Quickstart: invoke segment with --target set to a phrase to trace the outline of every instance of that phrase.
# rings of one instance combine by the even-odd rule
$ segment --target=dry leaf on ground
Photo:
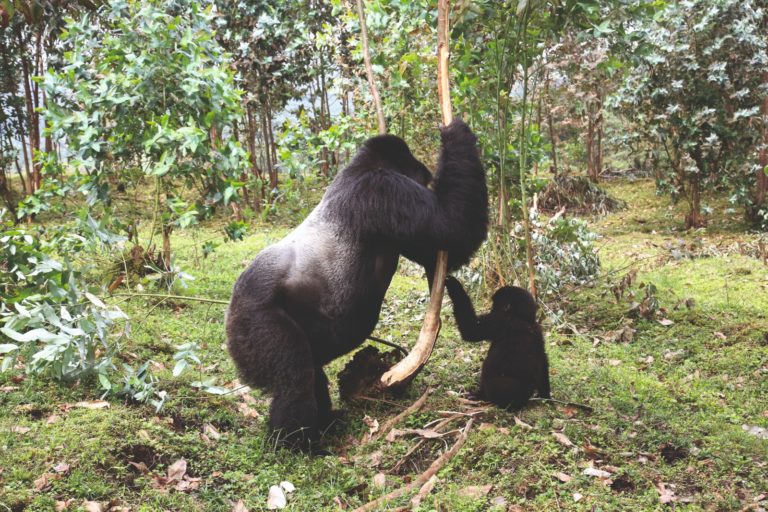
[[[379,431],[379,424],[378,420],[367,415],[364,415],[363,422],[368,426],[369,430],[366,437],[370,438]]]
[[[560,444],[561,444],[568,447],[573,447],[574,445],[572,441],[565,435],[561,433],[557,432],[552,432],[552,434]]]
[[[55,504],[55,509],[53,509],[57,512],[64,512],[70,505],[74,500],[72,499],[66,499],[68,500],[60,501],[56,501]]]
[[[101,503],[94,501],[84,501],[83,508],[88,512],[105,512],[105,508]]]
[[[591,476],[599,478],[609,478],[612,476],[610,472],[592,467],[587,467],[582,473],[587,476]]]
[[[47,472],[33,482],[34,489],[38,491],[42,491],[50,485],[49,482],[50,475]]]
[[[663,504],[668,504],[676,501],[675,492],[670,488],[666,486],[670,485],[663,482],[659,482],[656,484],[656,488],[659,494],[659,501]]]
[[[381,489],[385,488],[386,484],[386,476],[384,473],[380,472],[373,476],[373,486],[379,489]]]
[[[74,407],[84,408],[93,410],[98,409],[109,408],[110,406],[109,402],[102,400],[94,400],[92,401],[83,401],[75,403]]]
[[[213,425],[209,424],[205,424],[203,428],[203,435],[208,437],[210,439],[217,441],[221,438],[221,434]]]
[[[516,416],[514,416],[514,420],[516,425],[524,429],[528,429],[529,430],[533,429],[533,427],[527,423],[526,423]]]
[[[487,495],[492,488],[491,484],[483,486],[471,486],[465,487],[459,490],[458,493],[461,496],[477,499]]]
[[[173,463],[167,470],[168,480],[181,480],[186,473],[187,469],[187,461],[183,458]]]
[[[66,473],[70,470],[70,465],[66,463],[62,462],[53,467],[53,470],[57,473]]]
[[[255,419],[260,417],[260,416],[257,410],[251,407],[246,403],[238,403],[237,407],[240,413],[247,418],[253,418]]]
[[[232,509],[232,512],[249,512],[248,508],[244,504],[243,500],[238,500],[234,505]]]

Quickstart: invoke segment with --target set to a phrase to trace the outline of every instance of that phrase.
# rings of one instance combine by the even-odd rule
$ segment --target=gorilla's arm
[[[476,144],[476,138],[468,126],[458,117],[452,123],[441,130],[442,148],[433,188],[438,204],[442,223],[447,229],[446,238],[436,245],[427,240],[416,240],[411,244],[404,246],[401,252],[404,256],[422,265],[430,275],[436,259],[436,248],[447,250],[449,259],[448,266],[451,271],[465,265],[486,237],[488,221],[488,199],[484,173]]]
[[[458,280],[449,275],[446,281],[446,287],[451,298],[455,318],[462,338],[466,341],[480,341],[489,339],[491,337],[490,320],[490,315],[485,315],[477,316],[473,306],[471,300]]]
[[[488,214],[488,194],[485,179],[485,174],[480,160],[476,137],[471,130],[460,118],[456,118],[452,123],[441,130],[442,148],[433,189],[444,214],[444,218],[450,227],[447,249],[449,258],[449,269],[455,269],[466,264],[487,236]],[[433,254],[428,260],[433,262],[435,258]]]

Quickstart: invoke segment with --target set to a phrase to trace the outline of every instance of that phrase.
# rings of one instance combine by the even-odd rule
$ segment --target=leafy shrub
[[[588,230],[587,223],[579,219],[556,216],[547,221],[541,219],[537,210],[532,210],[530,215],[531,227],[531,236],[534,249],[534,260],[538,292],[541,299],[556,296],[565,286],[586,284],[596,277],[600,269],[600,262],[594,242],[599,236]],[[518,275],[525,275],[525,250],[522,223],[516,223],[514,231],[517,241],[517,256],[515,260]]]
[[[538,211],[530,209],[531,232],[538,298],[545,301],[555,298],[565,287],[590,283],[600,272],[600,261],[594,243],[598,235],[588,230],[586,221],[557,215],[548,220],[541,218]],[[457,273],[462,282],[475,293],[482,289],[490,293],[503,284],[512,284],[527,287],[527,276],[524,228],[522,222],[516,222],[509,237],[505,239],[499,230],[492,230],[475,258]]]
[[[81,280],[81,274],[68,259],[58,260],[53,250],[58,246],[71,246],[80,242],[82,238],[78,235],[56,233],[50,241],[42,230],[28,230],[21,228],[4,228],[0,235],[0,279],[3,300],[0,306],[0,321],[4,324],[0,331],[9,342],[0,345],[0,352],[3,356],[1,369],[6,372],[16,360],[24,360],[29,374],[46,375],[57,380],[72,380],[109,371],[112,366],[111,358],[115,349],[117,336],[113,334],[116,322],[128,319],[119,308],[107,306],[93,294]]]

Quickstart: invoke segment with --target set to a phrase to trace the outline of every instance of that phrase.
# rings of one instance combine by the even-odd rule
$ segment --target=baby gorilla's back
[[[478,397],[505,408],[521,408],[536,391],[541,398],[550,398],[550,390],[547,359],[542,331],[535,318],[537,306],[534,299],[526,290],[516,287],[502,287],[494,294],[492,310],[488,313],[478,316],[466,291],[455,278],[449,277],[445,283],[453,303],[454,313],[462,338],[467,341],[491,340],[491,346],[483,364]]]
[[[523,325],[507,332],[492,342],[482,368],[478,397],[504,408],[521,409],[538,389],[540,397],[545,391],[548,397],[548,369],[543,347],[538,350],[536,330]],[[543,376],[547,376],[547,385],[542,384]]]

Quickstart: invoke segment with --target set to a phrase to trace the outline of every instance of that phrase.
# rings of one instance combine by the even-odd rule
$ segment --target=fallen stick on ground
[[[415,508],[419,506],[421,502],[431,491],[434,487],[437,481],[436,475],[433,475],[420,489],[418,493],[411,499],[411,505]]]
[[[573,402],[563,401],[555,399],[534,397],[535,398],[531,398],[531,401],[535,401],[547,403],[557,404],[561,405],[574,407],[582,409],[586,411],[593,412],[594,410],[592,407],[587,405]]]
[[[378,439],[382,434],[387,433],[401,420],[405,417],[421,409],[426,402],[428,397],[431,392],[431,388],[427,388],[427,390],[412,404],[394,417],[386,421],[377,432],[370,436],[370,438],[366,437],[361,441],[361,445],[365,444],[370,441]]]
[[[394,473],[398,471],[400,467],[404,464],[413,453],[427,441],[427,439],[421,439],[411,448],[405,454],[389,471],[390,473]],[[435,421],[425,425],[425,428],[430,428],[431,423],[435,423],[433,430],[437,431],[452,421],[461,417],[461,415],[457,415]]]
[[[466,441],[474,421],[474,418],[470,418],[466,425],[462,434],[453,446],[434,461],[427,470],[410,483],[377,499],[370,502],[354,510],[354,512],[364,512],[379,509],[384,503],[400,497],[417,488],[420,488],[432,478],[449,460],[455,456]]]

